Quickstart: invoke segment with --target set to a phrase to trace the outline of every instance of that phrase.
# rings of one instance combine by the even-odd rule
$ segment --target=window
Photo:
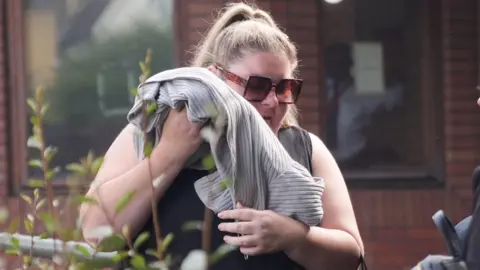
[[[347,178],[379,179],[390,178],[441,178],[441,172],[443,145],[439,130],[441,118],[441,65],[437,62],[441,57],[439,47],[433,44],[440,43],[439,2],[427,0],[394,0],[390,1],[374,0],[355,0],[333,5],[324,4],[325,38],[324,50],[326,117],[324,128],[326,144],[334,155]]]
[[[140,73],[139,62],[144,58],[148,48],[153,49],[152,69],[154,73],[174,67],[173,14],[173,0],[25,0],[12,3],[10,9],[18,12],[21,16],[10,18],[9,30],[18,33],[16,43],[22,49],[13,49],[17,59],[24,59],[23,66],[13,66],[11,74],[15,99],[11,104],[23,104],[14,113],[27,121],[19,125],[17,116],[12,123],[17,131],[24,131],[25,135],[16,137],[16,149],[25,149],[24,153],[16,153],[14,178],[25,179],[40,173],[27,167],[25,160],[30,150],[26,150],[26,138],[32,133],[28,118],[25,97],[31,96],[35,88],[41,86],[46,89],[47,100],[50,104],[49,111],[45,117],[46,143],[59,147],[59,152],[51,164],[61,168],[70,163],[77,161],[91,150],[98,156],[104,154],[113,140],[127,123],[126,114],[132,105],[133,99],[130,90],[138,85]],[[63,168],[55,180],[60,181],[65,179],[66,174]]]

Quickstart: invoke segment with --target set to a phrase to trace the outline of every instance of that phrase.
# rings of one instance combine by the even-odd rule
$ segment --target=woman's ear
[[[207,69],[216,75],[219,76],[220,74],[219,70],[213,65],[211,65],[207,67]]]

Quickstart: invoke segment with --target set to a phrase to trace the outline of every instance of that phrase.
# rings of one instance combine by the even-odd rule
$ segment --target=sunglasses
[[[303,81],[298,79],[282,79],[276,85],[270,78],[259,76],[250,76],[247,80],[233,73],[228,71],[217,65],[216,68],[221,71],[224,76],[229,80],[238,85],[244,87],[245,90],[243,95],[246,100],[253,102],[263,102],[273,88],[275,89],[275,94],[280,104],[294,104],[297,100],[302,88]]]

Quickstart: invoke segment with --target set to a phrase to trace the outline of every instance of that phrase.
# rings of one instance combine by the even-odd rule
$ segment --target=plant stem
[[[157,251],[158,259],[161,260],[163,259],[164,251],[162,245],[161,233],[160,228],[158,217],[157,204],[155,193],[154,178],[151,167],[150,157],[148,155],[147,160],[150,181],[151,195],[151,201],[152,215],[154,227],[155,237],[157,247]],[[142,75],[139,83],[144,83],[150,74],[151,71],[150,66],[152,55],[152,50],[148,48],[144,62],[144,67],[142,67]],[[147,104],[143,101],[142,108],[142,130],[144,138],[144,144],[148,143],[149,139],[148,132],[147,133],[148,119]]]
[[[31,246],[29,254],[30,259],[29,260],[28,267],[31,267],[33,258],[34,238],[33,238],[34,236],[36,220],[36,209],[37,199],[34,199],[34,203],[32,205],[33,212],[32,215],[33,216],[32,223],[32,230],[30,234],[31,238]],[[28,215],[27,218],[28,220]]]
[[[150,157],[146,157],[148,162],[148,167],[150,182],[151,192],[151,201],[152,215],[154,226],[155,236],[157,248],[157,254],[160,261],[163,257],[163,252],[161,235],[159,221],[158,222],[157,203],[155,193],[155,188],[153,183],[154,179],[151,167]],[[145,131],[148,123],[147,108],[145,102],[142,106],[142,127],[144,134],[144,142],[147,143],[149,139],[146,131]]]
[[[158,220],[157,203],[155,197],[155,188],[153,184],[153,177],[151,167],[150,160],[148,160],[148,168],[151,181],[150,180],[151,185],[152,197],[151,201],[152,211],[153,222],[154,224],[155,236],[157,247],[157,252],[159,259],[158,257],[159,260],[163,259],[164,251],[162,245],[162,241],[161,237],[159,221]]]
[[[202,248],[208,256],[209,253],[210,255],[211,249],[211,238],[212,230],[213,216],[213,212],[209,209],[206,206],[204,212],[204,217],[202,229]],[[209,263],[207,259],[207,265],[205,266],[205,270],[209,270]]]
[[[36,104],[36,114],[38,118],[37,129],[38,127],[38,134],[40,145],[40,149],[41,159],[46,191],[46,195],[48,203],[48,209],[55,226],[57,224],[56,213],[55,215],[53,200],[54,200],[53,196],[54,196],[52,184],[52,179],[48,179],[49,166],[47,158],[45,155],[46,146],[44,133],[43,122],[42,110],[43,102],[43,89],[39,88],[37,91]],[[56,236],[55,229],[52,234],[54,248],[52,257],[54,257],[56,252]],[[54,262],[54,264],[54,270],[56,267]]]

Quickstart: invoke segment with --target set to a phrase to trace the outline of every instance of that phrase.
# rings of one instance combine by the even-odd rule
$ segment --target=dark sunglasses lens
[[[299,81],[291,79],[282,80],[276,87],[277,95],[279,102],[286,103],[294,103],[296,100],[300,92],[302,84],[301,81]]]
[[[272,84],[271,80],[268,78],[263,77],[251,76],[248,80],[247,85],[246,83],[245,95],[244,95],[247,100],[254,101],[263,101],[270,91]]]

